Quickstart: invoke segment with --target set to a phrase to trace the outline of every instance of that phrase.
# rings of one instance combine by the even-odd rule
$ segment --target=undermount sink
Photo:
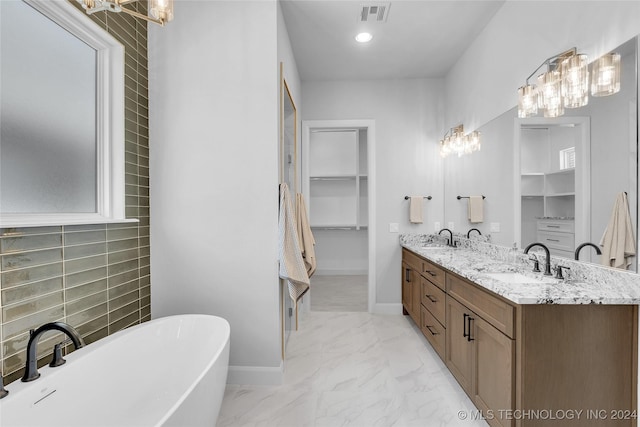
[[[425,251],[434,250],[440,250],[451,249],[451,247],[445,246],[424,246],[419,249]]]
[[[534,278],[520,273],[510,272],[503,272],[499,273],[489,273],[483,274],[487,277],[503,282],[513,284],[536,283],[555,283],[555,280],[549,277],[542,276]]]

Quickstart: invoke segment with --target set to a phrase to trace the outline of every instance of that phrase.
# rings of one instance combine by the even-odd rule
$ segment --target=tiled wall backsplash
[[[51,321],[64,321],[75,327],[82,335],[88,344],[124,328],[150,319],[149,182],[147,28],[146,23],[125,14],[99,12],[89,18],[105,29],[125,46],[125,152],[126,214],[128,218],[138,218],[139,222],[133,223],[0,229],[0,296],[1,320],[0,327],[2,371],[6,384],[21,377],[24,366],[29,330]],[[53,344],[62,340],[59,335],[45,335],[38,348],[41,364],[49,361]],[[146,2],[135,2],[128,6],[146,14]]]

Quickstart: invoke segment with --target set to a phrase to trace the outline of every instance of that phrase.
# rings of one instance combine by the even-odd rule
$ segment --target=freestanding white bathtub
[[[226,320],[215,316],[197,315],[180,315],[156,319],[119,332],[80,349],[66,356],[67,363],[57,368],[40,367],[41,378],[28,383],[14,382],[6,387],[11,393],[0,401],[0,427],[25,426],[83,426],[137,427],[146,426],[215,426],[224,393],[228,367],[230,326]]]

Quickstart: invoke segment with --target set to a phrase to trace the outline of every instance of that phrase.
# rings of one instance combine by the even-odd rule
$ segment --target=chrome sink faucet
[[[74,344],[74,349],[82,348],[85,344],[83,339],[80,335],[74,328],[67,324],[62,322],[51,322],[53,323],[48,323],[31,332],[27,347],[27,356],[24,376],[22,378],[22,382],[28,382],[37,379],[40,375],[37,370],[37,343],[42,334],[48,331],[56,330],[62,332],[68,336]]]
[[[528,254],[529,250],[533,247],[538,246],[544,249],[546,257],[545,264],[545,268],[544,275],[548,276],[552,275],[551,271],[551,267],[550,252],[549,250],[544,244],[536,242],[529,245],[525,248],[524,253],[524,254]]]
[[[450,236],[451,237],[447,239],[447,245],[450,246],[455,246],[454,242],[453,241],[453,234],[451,230],[447,228],[444,228],[440,230],[438,234],[441,235],[443,231],[445,231],[449,232]]]

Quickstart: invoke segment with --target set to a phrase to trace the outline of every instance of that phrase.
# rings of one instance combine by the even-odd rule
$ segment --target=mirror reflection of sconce
[[[145,15],[131,9],[124,7],[124,5],[133,3],[139,0],[76,0],[82,7],[88,15],[102,11],[108,11],[117,13],[122,12],[141,19],[158,24],[162,26],[173,19],[173,0],[149,0],[148,5],[148,15]]]
[[[480,134],[478,131],[474,131],[464,136],[464,126],[461,124],[449,130],[440,141],[440,153],[443,158],[453,153],[457,154],[459,158],[464,154],[468,154],[480,150],[481,146],[480,138]]]
[[[526,80],[524,85],[518,89],[518,117],[523,118],[529,117],[537,114],[539,109],[543,110],[544,117],[558,117],[564,114],[564,108],[578,108],[588,104],[589,82],[588,60],[586,55],[578,53],[575,47],[546,59]],[[620,91],[620,55],[616,53],[607,53],[593,63],[591,73],[591,96],[608,96]],[[528,82],[545,64],[548,70],[536,78],[537,86]]]

